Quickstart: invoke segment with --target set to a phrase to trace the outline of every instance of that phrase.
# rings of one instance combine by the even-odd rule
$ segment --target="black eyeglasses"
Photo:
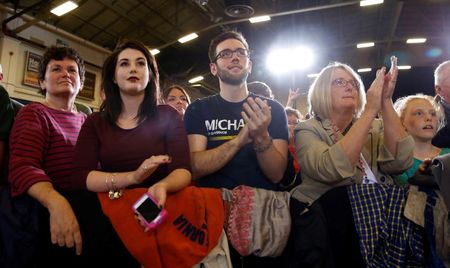
[[[249,57],[249,53],[250,54],[248,50],[244,48],[238,48],[234,50],[229,49],[225,49],[219,52],[215,58],[214,58],[213,62],[215,62],[219,59],[221,58],[226,59],[231,59],[235,53],[239,58]]]
[[[333,79],[332,84],[341,87],[346,87],[349,83],[353,88],[358,89],[359,89],[359,82],[355,80],[346,80],[342,78],[338,78],[334,80]]]

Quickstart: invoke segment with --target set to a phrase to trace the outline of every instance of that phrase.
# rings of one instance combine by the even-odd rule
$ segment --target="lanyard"
[[[367,163],[361,152],[360,155],[358,162],[358,168],[360,168],[363,174],[363,179],[362,184],[367,184],[376,183],[377,181],[375,176],[371,169]],[[332,119],[331,122],[331,126],[333,133],[333,139],[335,143],[337,143],[339,139],[339,134],[341,134],[341,132],[337,127],[334,121]]]

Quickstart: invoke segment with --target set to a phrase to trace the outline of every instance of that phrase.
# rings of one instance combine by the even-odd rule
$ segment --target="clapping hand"
[[[397,59],[395,56],[391,56],[391,67],[389,71],[385,76],[384,84],[383,89],[383,100],[391,100],[393,95],[393,94],[396,84],[398,74]]]
[[[265,138],[268,134],[268,127],[271,121],[271,107],[268,105],[267,100],[263,100],[258,97],[254,99],[249,97],[246,103],[243,104],[244,111],[240,112],[243,118],[249,131],[249,135],[252,140],[255,140],[259,138]]]
[[[365,110],[369,111],[375,115],[381,110],[383,93],[385,81],[385,67],[380,68],[382,69],[377,70],[376,77],[372,83],[370,87],[367,92],[367,101],[366,105]]]

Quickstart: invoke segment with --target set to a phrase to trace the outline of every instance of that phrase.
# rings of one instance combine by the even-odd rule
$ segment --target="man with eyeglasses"
[[[220,93],[193,102],[187,109],[185,116],[185,122],[191,154],[191,163],[194,178],[199,186],[232,189],[240,185],[275,190],[283,176],[287,163],[288,138],[287,119],[282,105],[275,101],[249,93],[247,86],[247,78],[252,68],[248,44],[242,34],[234,31],[228,31],[219,35],[211,41],[209,49],[210,67],[211,73],[219,79]],[[241,262],[238,267],[244,263],[250,267],[274,267],[273,259],[269,259],[258,263]]]
[[[440,103],[443,109],[445,116],[445,120],[443,126],[436,134],[432,141],[433,145],[434,145],[440,148],[450,148],[450,60],[442,63],[435,69],[434,75],[435,81],[436,101]]]

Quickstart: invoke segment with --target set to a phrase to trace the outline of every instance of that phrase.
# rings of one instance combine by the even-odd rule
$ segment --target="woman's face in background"
[[[171,89],[166,99],[165,98],[165,103],[171,106],[177,110],[181,115],[185,115],[184,114],[189,103],[188,104],[188,99],[186,95],[179,89],[175,87]]]

